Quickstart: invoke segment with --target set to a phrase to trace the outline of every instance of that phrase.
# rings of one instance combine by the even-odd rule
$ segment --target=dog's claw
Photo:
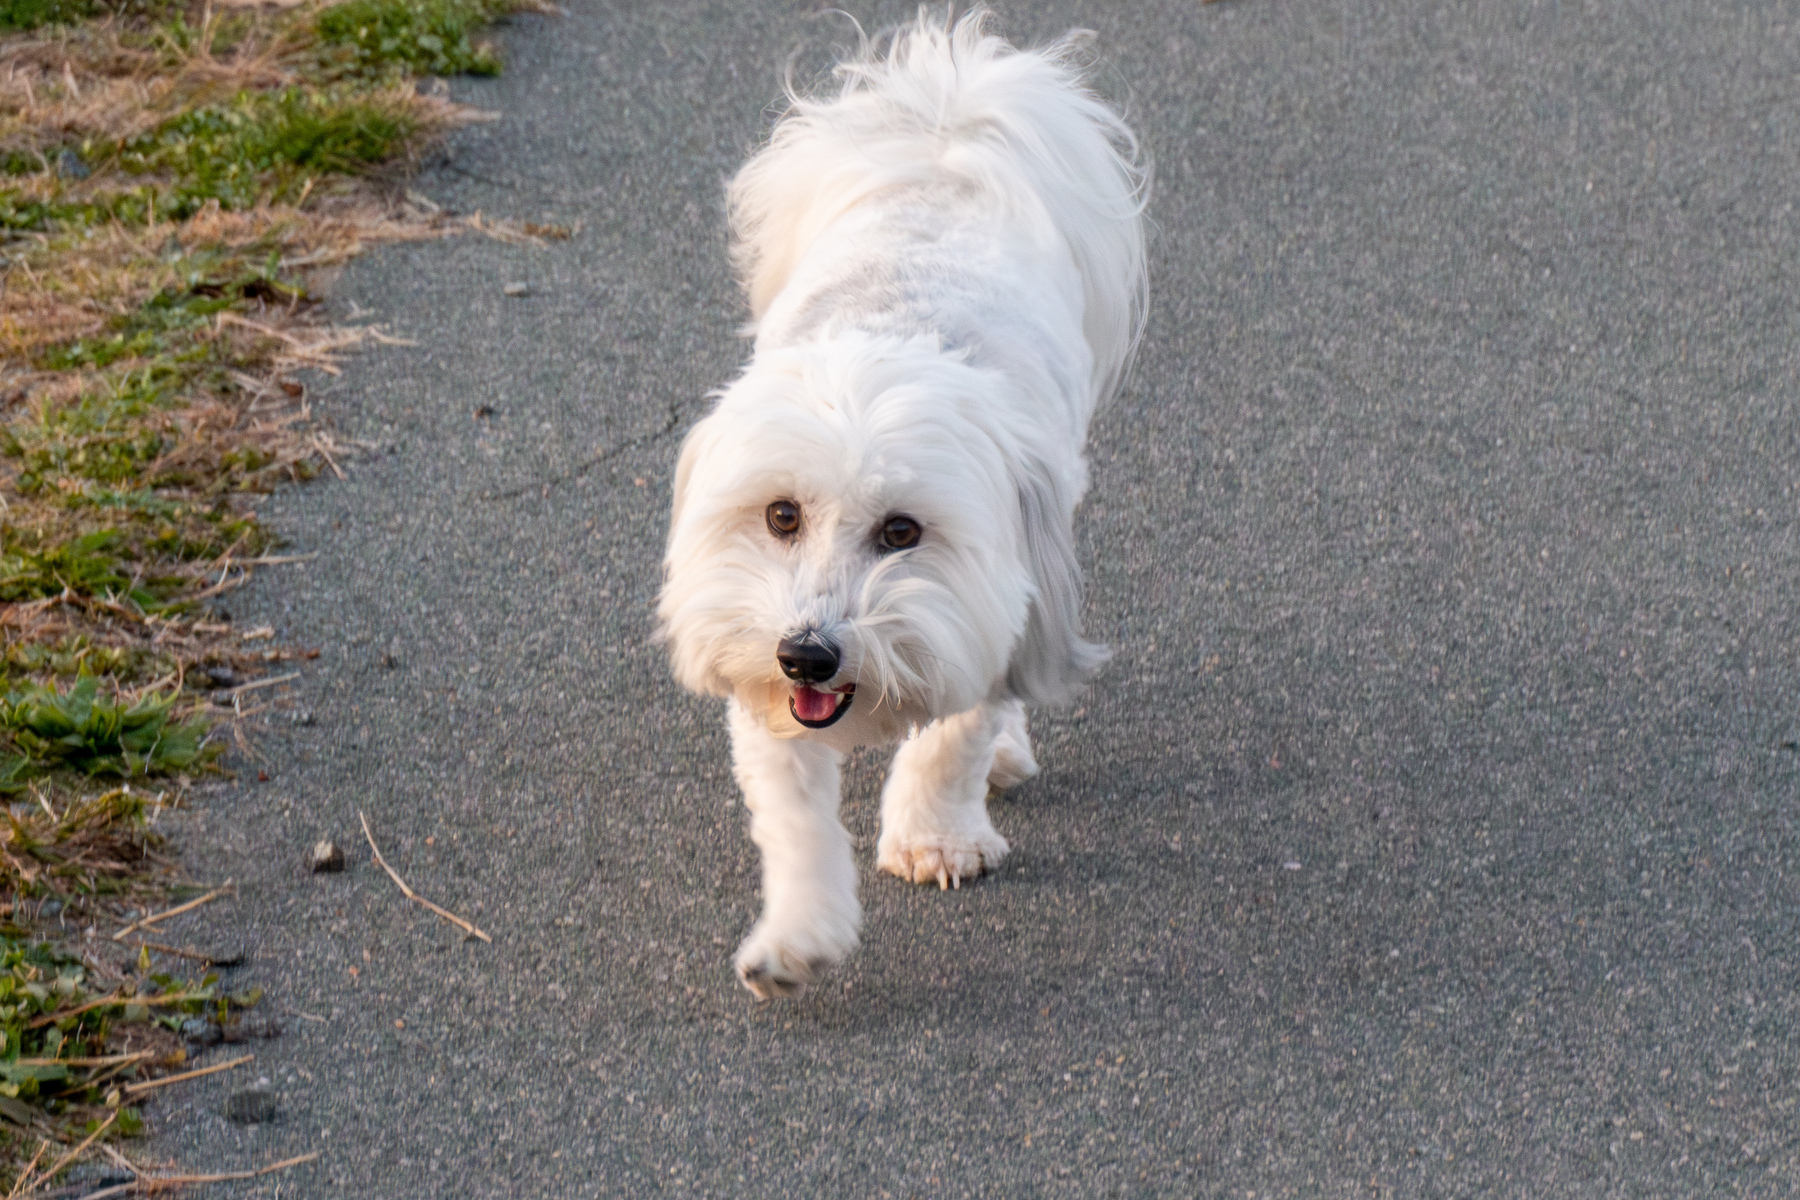
[[[948,845],[949,839],[937,838],[938,845],[886,846],[878,857],[878,868],[909,882],[922,885],[937,883],[941,891],[960,890],[965,879],[973,882],[986,872],[996,868],[1007,852],[1005,841],[994,835],[989,839]]]
[[[777,979],[769,970],[759,966],[740,968],[740,979],[746,988],[751,991],[759,1003],[767,1003],[778,998],[797,998],[805,992],[806,984],[804,980]]]

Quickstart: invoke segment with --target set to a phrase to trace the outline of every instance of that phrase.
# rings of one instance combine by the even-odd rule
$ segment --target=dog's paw
[[[857,944],[854,929],[839,932],[778,930],[765,921],[758,924],[738,949],[733,961],[740,980],[760,1001],[799,997],[822,970],[842,959]]]
[[[1002,708],[999,714],[999,727],[993,744],[994,752],[993,762],[987,777],[988,793],[990,797],[1015,787],[1038,774],[1040,768],[1033,755],[1022,706],[1015,702]]]
[[[797,958],[778,947],[770,947],[748,956],[741,949],[735,964],[740,981],[760,1001],[799,997],[815,978],[816,964]]]
[[[1000,794],[1039,774],[1039,767],[1030,751],[1028,743],[1012,744],[1001,741],[997,742],[994,764],[987,778],[988,793],[990,797]]]
[[[991,829],[973,834],[934,834],[910,837],[897,835],[884,836],[879,845],[877,867],[908,882],[923,884],[937,883],[941,889],[960,888],[965,880],[972,881],[985,872],[996,868],[1008,852],[1007,841]]]

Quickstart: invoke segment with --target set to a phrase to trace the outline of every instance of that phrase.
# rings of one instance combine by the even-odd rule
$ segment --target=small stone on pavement
[[[279,1102],[275,1093],[267,1090],[252,1088],[233,1093],[226,1102],[225,1113],[227,1119],[238,1124],[258,1124],[274,1120]]]

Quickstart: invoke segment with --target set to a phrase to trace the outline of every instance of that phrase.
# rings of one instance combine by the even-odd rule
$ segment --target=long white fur
[[[1081,81],[1078,32],[1043,50],[1018,51],[990,32],[980,9],[956,21],[926,14],[837,68],[837,90],[792,100],[768,142],[729,187],[735,255],[751,302],[755,343],[751,363],[686,439],[678,468],[660,614],[678,678],[691,689],[729,697],[734,756],[765,865],[765,913],[736,956],[740,976],[759,997],[793,993],[855,946],[859,917],[848,841],[838,821],[838,758],[854,745],[905,739],[884,792],[879,866],[912,881],[959,882],[997,864],[1008,848],[985,814],[986,791],[1035,774],[1022,704],[1065,700],[1106,657],[1080,636],[1080,581],[1070,525],[1087,480],[1081,449],[1094,408],[1118,386],[1141,328],[1145,286],[1141,213],[1147,184],[1130,131]],[[841,671],[827,686],[857,685],[851,709],[830,729],[803,728],[787,708],[793,688],[775,661],[778,642],[809,630],[841,647]],[[884,520],[902,513],[925,529],[918,547],[884,555],[875,539]],[[777,499],[801,506],[800,534],[783,540],[766,526],[766,508]]]

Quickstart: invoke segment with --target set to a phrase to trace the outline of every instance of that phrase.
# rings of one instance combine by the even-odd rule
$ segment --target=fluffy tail
[[[980,6],[958,20],[921,11],[916,21],[866,42],[858,56],[836,67],[837,93],[804,97],[790,90],[790,107],[777,123],[768,144],[733,180],[728,197],[738,266],[755,316],[760,318],[818,233],[849,208],[880,190],[952,180],[981,188],[1000,206],[1016,206],[1032,197],[1067,242],[1085,285],[1084,331],[1095,359],[1095,398],[1104,400],[1117,388],[1141,330],[1146,289],[1141,215],[1148,192],[1148,170],[1138,163],[1136,140],[1122,119],[1084,85],[1079,50],[1093,35],[1079,30],[1044,48],[1021,52],[986,29],[991,14]]]

